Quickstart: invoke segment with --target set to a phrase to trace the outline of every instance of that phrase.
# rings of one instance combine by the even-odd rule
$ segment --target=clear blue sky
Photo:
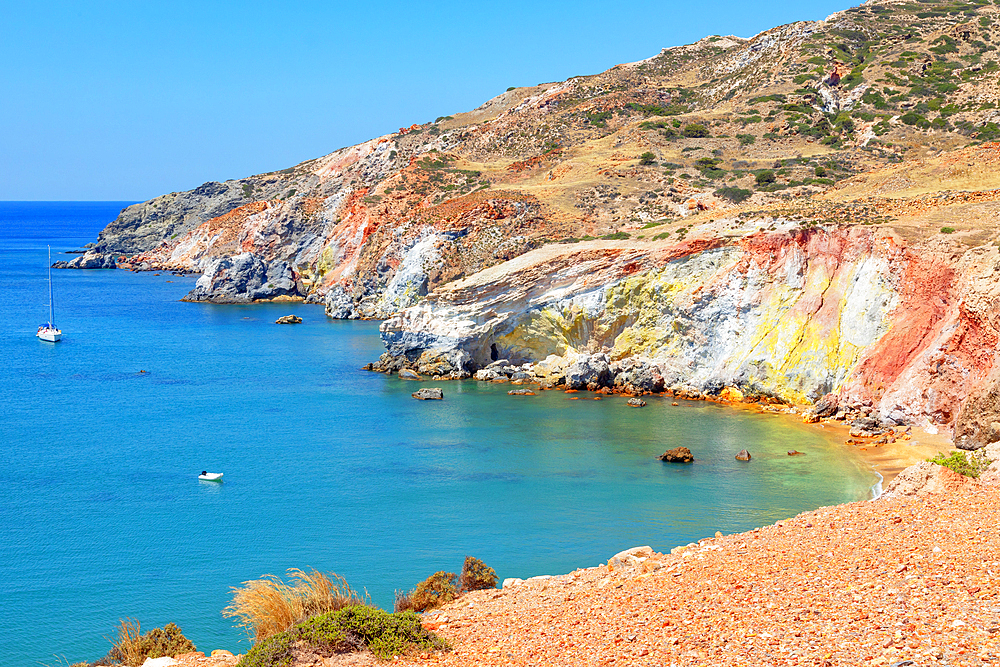
[[[722,0],[653,2],[633,1],[403,3],[374,0],[354,2],[88,2],[0,1],[0,200],[143,200],[162,193],[189,189],[209,180],[223,180],[279,169],[411,124],[470,109],[510,87],[560,80],[652,56],[664,47],[693,42],[710,33],[749,36],[782,23],[823,18],[851,5],[831,0],[773,3]]]

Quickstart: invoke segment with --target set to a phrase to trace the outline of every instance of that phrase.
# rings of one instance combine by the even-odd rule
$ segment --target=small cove
[[[382,352],[375,322],[329,321],[320,306],[281,304],[222,306],[179,302],[196,278],[111,271],[55,271],[56,317],[66,337],[57,346],[37,341],[33,330],[47,315],[45,243],[62,252],[93,240],[122,204],[22,204],[0,203],[0,272],[6,294],[0,309],[0,339],[7,361],[0,369],[1,438],[6,445],[0,480],[0,560],[5,574],[0,579],[0,666],[99,658],[119,618],[136,617],[148,628],[175,621],[201,649],[247,650],[246,638],[220,612],[240,582],[295,567],[336,571],[382,606],[391,607],[394,589],[410,587],[436,570],[456,571],[466,554],[482,558],[502,577],[560,573],[595,564],[622,549],[647,543],[658,551],[714,534],[745,530],[824,505],[863,499],[877,477],[832,438],[808,426],[711,404],[648,397],[645,409],[628,408],[621,397],[572,401],[560,391],[508,397],[509,386],[466,381],[442,383],[444,402],[419,402],[409,396],[420,384],[358,370]],[[665,465],[652,457],[680,444],[692,448],[697,462],[688,466]],[[199,483],[195,476],[203,469],[226,472],[224,484]],[[293,312],[304,318],[302,325],[276,326],[275,318]],[[755,457],[747,464],[732,458],[745,446]]]

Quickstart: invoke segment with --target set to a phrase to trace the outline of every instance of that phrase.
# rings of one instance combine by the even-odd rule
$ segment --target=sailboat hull
[[[62,335],[60,330],[42,330],[37,333],[37,337],[41,340],[49,342],[57,342],[61,340],[61,335]]]

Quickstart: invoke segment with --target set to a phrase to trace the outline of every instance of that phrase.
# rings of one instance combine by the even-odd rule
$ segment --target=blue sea
[[[58,345],[38,341],[34,330],[48,318],[47,244],[54,260],[73,258],[63,253],[91,241],[127,202],[0,202],[0,452],[0,667],[95,660],[105,654],[120,618],[135,618],[146,630],[175,621],[200,650],[247,651],[249,640],[221,611],[242,582],[295,568],[335,571],[381,606],[391,608],[395,589],[408,589],[437,570],[458,571],[466,554],[481,558],[503,578],[562,573],[597,564],[622,549],[645,544],[662,551],[714,534],[743,531],[825,505],[867,498],[878,476],[818,429],[783,417],[755,415],[710,404],[647,397],[648,408],[628,408],[624,399],[547,392],[531,397],[507,396],[508,387],[471,381],[443,383],[444,402],[412,400],[417,384],[359,370],[381,353],[377,322],[330,321],[319,306],[295,304],[228,306],[180,302],[196,279],[116,270],[54,271],[55,317],[65,336]],[[653,457],[680,444],[691,448],[697,460],[688,466],[663,464]],[[304,318],[299,326],[276,326],[273,320],[291,312]],[[201,470],[225,472],[222,485],[197,480]],[[749,464],[733,459],[744,446],[754,454]]]

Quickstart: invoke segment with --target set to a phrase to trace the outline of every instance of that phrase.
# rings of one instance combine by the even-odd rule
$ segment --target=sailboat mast
[[[48,271],[49,293],[49,306],[50,314],[49,323],[51,327],[55,328],[53,305],[53,296],[51,274],[51,247],[48,245]]]

